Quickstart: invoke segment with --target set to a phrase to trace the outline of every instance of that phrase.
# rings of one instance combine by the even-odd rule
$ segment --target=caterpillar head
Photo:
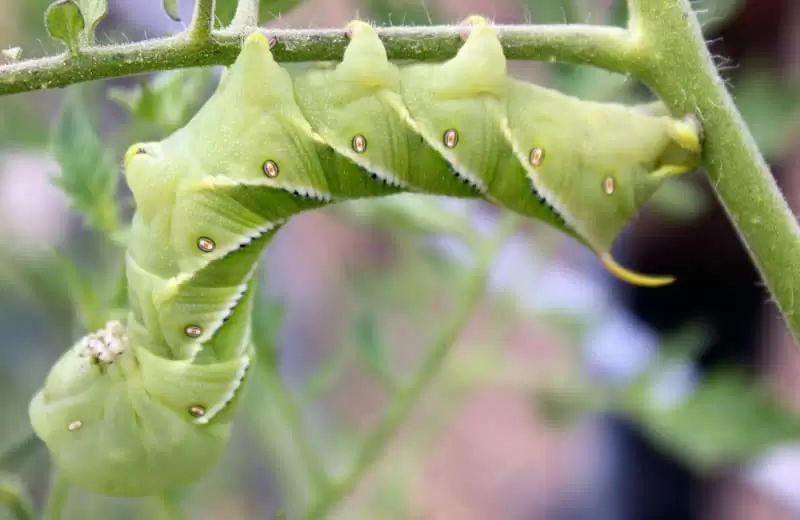
[[[137,143],[129,147],[124,156],[124,171],[127,183],[135,199],[137,208],[147,221],[161,209],[173,206],[179,180],[186,175],[187,167],[187,161],[175,160],[176,152],[167,153],[168,145],[174,146],[182,140],[171,138],[167,139],[171,141]],[[180,135],[179,131],[174,135]]]
[[[239,372],[228,367],[227,374],[221,374],[217,366],[196,366],[157,357],[130,340],[119,322],[109,322],[106,327],[81,339],[56,362],[42,387],[32,399],[29,409],[30,419],[35,432],[46,444],[56,465],[69,481],[90,491],[113,496],[151,496],[191,483],[213,466],[227,443],[230,432],[230,421],[204,421],[216,396],[209,396],[212,387],[231,384],[223,378]]]

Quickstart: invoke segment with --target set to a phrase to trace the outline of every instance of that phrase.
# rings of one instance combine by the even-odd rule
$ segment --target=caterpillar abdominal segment
[[[613,241],[667,178],[692,170],[699,162],[700,130],[696,120],[649,115],[619,104],[588,102],[509,77],[498,35],[482,17],[468,18],[461,49],[450,61],[399,66],[390,62],[374,28],[358,20],[347,26],[348,44],[341,63],[285,67],[274,61],[269,40],[261,33],[252,34],[210,98],[187,125],[161,141],[133,144],[124,155],[125,177],[137,204],[126,258],[129,310],[125,323],[113,323],[79,341],[56,362],[30,406],[31,421],[38,436],[45,441],[57,466],[74,484],[99,493],[123,496],[157,495],[195,481],[212,467],[229,440],[232,420],[254,359],[251,331],[255,273],[262,251],[292,216],[345,200],[409,192],[465,198],[482,198],[504,209],[546,222],[590,248],[611,273],[632,283],[656,287],[672,280],[634,273],[617,264],[610,254]]]
[[[567,226],[569,225],[564,216],[554,207],[550,203],[542,194],[537,191],[536,187],[532,183],[531,188],[531,192],[536,199],[545,209],[549,211],[558,222],[563,226]]]
[[[451,174],[465,185],[473,189],[479,193],[483,193],[486,191],[486,187],[481,183],[477,180],[471,176],[467,176],[451,165],[450,164],[448,170]]]

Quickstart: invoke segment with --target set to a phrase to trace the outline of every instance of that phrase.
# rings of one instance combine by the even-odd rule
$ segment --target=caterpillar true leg
[[[699,152],[701,148],[702,138],[702,126],[696,116],[689,114],[678,120],[672,120],[669,128],[669,132],[674,141],[686,150],[694,152]]]
[[[669,133],[676,144],[684,151],[682,164],[669,163],[662,165],[651,174],[654,179],[662,179],[684,174],[694,170],[699,162],[699,153],[701,149],[702,133],[700,124],[697,118],[690,114],[679,120],[670,120]],[[687,155],[691,160],[686,160]]]

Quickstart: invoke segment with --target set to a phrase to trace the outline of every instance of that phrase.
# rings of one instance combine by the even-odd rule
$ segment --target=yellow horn
[[[629,270],[619,265],[612,257],[609,253],[604,253],[599,256],[602,263],[610,273],[622,280],[635,285],[646,287],[658,287],[670,284],[675,281],[675,278],[670,276],[651,276],[638,273]]]

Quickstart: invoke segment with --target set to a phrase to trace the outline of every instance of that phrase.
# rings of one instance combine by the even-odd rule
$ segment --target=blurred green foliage
[[[34,517],[20,478],[4,474],[26,475],[25,485],[42,501],[47,464],[33,465],[43,446],[34,439],[24,440],[24,404],[53,361],[78,335],[123,311],[125,292],[122,259],[126,225],[119,181],[121,148],[135,140],[156,139],[184,125],[211,91],[214,68],[167,71],[104,89],[104,95],[124,111],[124,120],[109,118],[109,104],[87,101],[100,98],[98,85],[0,99],[0,151],[22,149],[53,156],[60,170],[51,176],[81,220],[61,243],[47,246],[31,258],[11,248],[0,253],[0,321],[6,332],[0,347],[0,409],[11,419],[0,423],[0,504],[8,504],[18,519]],[[457,303],[453,291],[467,268],[428,244],[428,237],[455,236],[469,253],[481,239],[469,215],[445,209],[434,198],[401,196],[345,204],[330,213],[389,237],[394,245],[392,265],[359,269],[349,274],[341,306],[352,320],[330,339],[334,352],[297,391],[281,381],[279,335],[286,311],[282,302],[261,295],[256,302],[254,339],[259,351],[259,367],[246,396],[234,446],[212,475],[172,499],[188,515],[202,511],[217,517],[259,518],[296,512],[292,503],[314,498],[315,481],[340,472],[370,433],[344,419],[326,422],[326,446],[304,435],[304,410],[324,400],[357,369],[375,380],[379,390],[389,394],[425,354],[418,345],[428,345],[442,316]],[[530,368],[510,362],[500,352],[507,331],[520,323],[539,323],[559,332],[573,349],[582,342],[596,316],[569,316],[521,311],[513,294],[493,294],[486,302],[492,321],[472,343],[481,346],[447,367],[420,424],[390,459],[390,471],[377,472],[374,496],[348,510],[344,519],[410,517],[410,484],[451,411],[475,388],[511,388],[537,396],[536,413],[566,423],[598,410],[611,410],[629,417],[673,454],[705,471],[751,459],[772,445],[799,436],[797,416],[781,408],[760,384],[731,369],[711,374],[688,395],[668,406],[655,397],[654,388],[674,363],[691,359],[703,335],[665,338],[664,356],[632,383],[617,389],[586,379],[577,369],[540,387],[533,383]],[[776,161],[785,155],[799,119],[799,92],[754,60],[743,64],[732,87],[737,103],[767,158]],[[641,103],[651,98],[637,81],[601,70],[566,65],[515,63],[522,75],[585,98]],[[625,25],[625,2],[616,2],[605,12],[590,11],[590,2],[574,0],[520,0],[520,20],[541,23],[586,22]],[[106,1],[85,0],[53,4],[47,17],[50,34],[70,45],[92,42],[97,24],[108,16]],[[449,23],[453,21],[438,1],[364,0],[358,4],[360,16],[384,25]],[[69,506],[69,518],[164,518],[164,503],[100,498],[75,490]],[[697,219],[712,204],[707,192],[688,182],[669,182],[650,205],[669,219]],[[48,35],[41,21],[47,0],[22,2],[13,41],[0,40],[3,45],[21,45],[25,57],[57,49],[40,42]],[[710,31],[738,12],[739,0],[706,0],[702,22]],[[265,23],[293,10],[298,0],[261,1],[260,22]],[[217,1],[217,24],[223,26],[233,18],[235,0]],[[282,496],[264,498],[262,487],[254,488],[252,475],[259,484],[274,477]],[[27,322],[47,325],[37,335],[18,324]],[[164,0],[163,7],[176,19],[177,2]],[[544,250],[536,232],[528,238],[532,249]],[[80,24],[71,6],[81,7]]]
[[[108,96],[126,110],[135,121],[147,123],[149,132],[145,136],[151,134],[155,136],[173,132],[185,124],[198,108],[208,88],[213,69],[209,68],[191,68],[164,72],[151,77],[142,78],[135,87],[116,87],[108,89]]]
[[[18,520],[32,520],[36,518],[33,506],[23,483],[21,479],[12,475],[5,475],[0,472],[0,505],[8,507]]]
[[[800,416],[778,403],[773,394],[758,381],[733,368],[714,370],[687,396],[674,405],[658,403],[653,397],[653,390],[663,372],[648,373],[633,383],[615,403],[620,411],[638,423],[643,430],[666,449],[701,471],[712,471],[752,460],[772,447],[800,439]]]
[[[62,190],[69,200],[74,210],[83,215],[89,227],[102,232],[112,234],[120,228],[116,191],[119,180],[117,162],[108,151],[100,135],[96,132],[90,119],[90,112],[82,97],[81,88],[70,89],[66,97],[60,117],[53,124],[51,153],[58,163],[60,171],[52,180]]]
[[[744,368],[728,366],[712,371],[704,378],[693,382],[674,378],[691,367],[691,362],[705,347],[708,338],[701,326],[689,326],[664,339],[659,356],[640,374],[622,386],[599,386],[588,379],[576,384],[570,382],[578,377],[573,373],[568,382],[561,376],[535,392],[535,404],[561,424],[570,424],[590,411],[610,411],[625,417],[665,450],[700,472],[713,472],[752,460],[773,447],[800,439],[800,415],[780,403],[762,381],[746,374]]]
[[[793,138],[800,129],[800,86],[795,86],[787,88],[780,78],[766,72],[768,68],[753,59],[753,63],[744,63],[734,86],[732,87],[738,109],[746,121],[762,152],[770,160],[776,160],[785,154],[790,148]]]

